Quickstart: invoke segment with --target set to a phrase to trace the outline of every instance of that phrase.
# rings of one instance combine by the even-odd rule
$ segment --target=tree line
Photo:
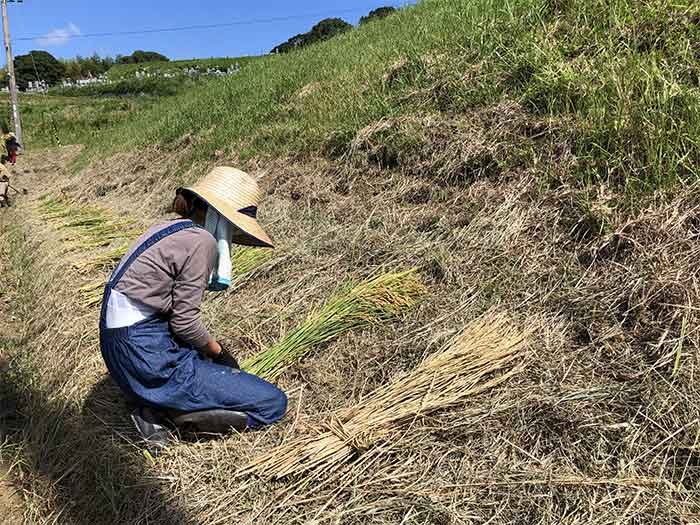
[[[15,56],[14,63],[18,87],[22,90],[26,90],[31,82],[42,80],[52,87],[65,79],[74,80],[100,76],[117,64],[134,64],[152,62],[169,61],[168,57],[153,51],[136,50],[131,55],[111,57],[101,57],[96,53],[88,57],[77,56],[70,59],[58,59],[46,51],[34,50],[26,54]],[[271,53],[286,53],[333,37],[353,28],[353,26],[340,18],[329,18],[321,21],[312,27],[310,31],[296,35],[272,49]],[[392,7],[379,7],[360,19],[359,24],[363,25],[392,14],[397,10]],[[7,87],[7,73],[4,69],[0,73],[0,87]]]
[[[315,25],[308,32],[296,35],[271,50],[271,53],[285,53],[311,45],[328,39],[343,33],[353,28],[351,24],[339,18],[329,18],[321,21]],[[381,7],[372,11],[367,15],[362,17],[359,22],[361,26],[374,20],[387,17],[397,10],[393,7]]]
[[[15,72],[18,86],[20,90],[26,90],[31,82],[42,80],[50,86],[55,85],[65,79],[76,80],[93,77],[97,77],[105,73],[113,66],[117,64],[129,64],[162,61],[170,61],[167,57],[157,52],[137,50],[130,55],[123,55],[100,57],[97,53],[88,57],[77,56],[70,59],[58,59],[48,52],[41,50],[33,50],[26,54],[14,57]],[[7,83],[7,74],[4,69],[0,78],[0,86],[5,87]]]

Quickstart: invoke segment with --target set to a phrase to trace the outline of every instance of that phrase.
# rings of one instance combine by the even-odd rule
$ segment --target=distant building
[[[29,81],[27,86],[26,92],[31,93],[44,93],[48,91],[49,88],[48,83],[42,80],[36,81]]]

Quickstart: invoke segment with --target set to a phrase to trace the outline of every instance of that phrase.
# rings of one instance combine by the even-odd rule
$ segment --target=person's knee
[[[288,399],[285,393],[281,389],[276,388],[276,394],[271,403],[270,404],[271,409],[270,418],[270,423],[275,423],[283,418],[287,411],[288,403]]]

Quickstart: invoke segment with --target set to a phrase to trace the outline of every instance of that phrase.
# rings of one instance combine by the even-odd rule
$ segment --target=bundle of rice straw
[[[106,283],[102,280],[98,280],[82,287],[78,290],[82,300],[81,302],[83,306],[88,307],[96,306],[101,304],[105,285]]]
[[[55,199],[45,196],[39,205],[40,214],[47,221],[59,222],[55,229],[69,232],[62,240],[75,242],[73,247],[79,249],[88,249],[109,246],[113,241],[123,239],[133,235],[133,222],[129,220],[119,220],[113,217],[109,211],[97,207],[87,206],[65,199],[59,198]]]
[[[74,267],[81,272],[85,273],[94,270],[111,270],[121,259],[127,252],[130,244],[121,244],[121,245],[107,251],[108,252],[101,253],[89,259],[75,262]]]
[[[253,271],[274,257],[274,253],[272,250],[261,248],[242,248],[235,251],[232,255],[232,263],[233,271],[236,276],[241,276]]]
[[[380,275],[369,279],[356,286],[349,285],[342,288],[319,310],[311,313],[304,323],[268,349],[242,363],[242,369],[273,382],[289,367],[315,347],[355,328],[394,319],[415,305],[428,292],[416,275],[416,269],[403,272]]]
[[[524,355],[527,349],[527,335],[515,328],[504,314],[489,313],[472,323],[445,349],[422,363],[418,368],[374,392],[359,405],[343,411],[328,424],[318,435],[297,439],[267,452],[243,469],[238,475],[256,474],[269,479],[276,479],[303,474],[315,476],[333,472],[341,465],[349,462],[360,452],[369,449],[375,442],[398,438],[401,427],[411,424],[416,418],[441,410],[461,405],[470,397],[496,386],[522,370],[522,364],[513,368],[514,362]]]

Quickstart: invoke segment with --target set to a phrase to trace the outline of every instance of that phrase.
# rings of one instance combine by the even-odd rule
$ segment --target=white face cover
[[[232,266],[230,244],[233,226],[227,219],[219,214],[213,207],[209,206],[206,217],[205,229],[214,236],[217,242],[217,257],[212,274],[209,281],[209,291],[221,292],[227,290],[230,286],[232,274]]]

